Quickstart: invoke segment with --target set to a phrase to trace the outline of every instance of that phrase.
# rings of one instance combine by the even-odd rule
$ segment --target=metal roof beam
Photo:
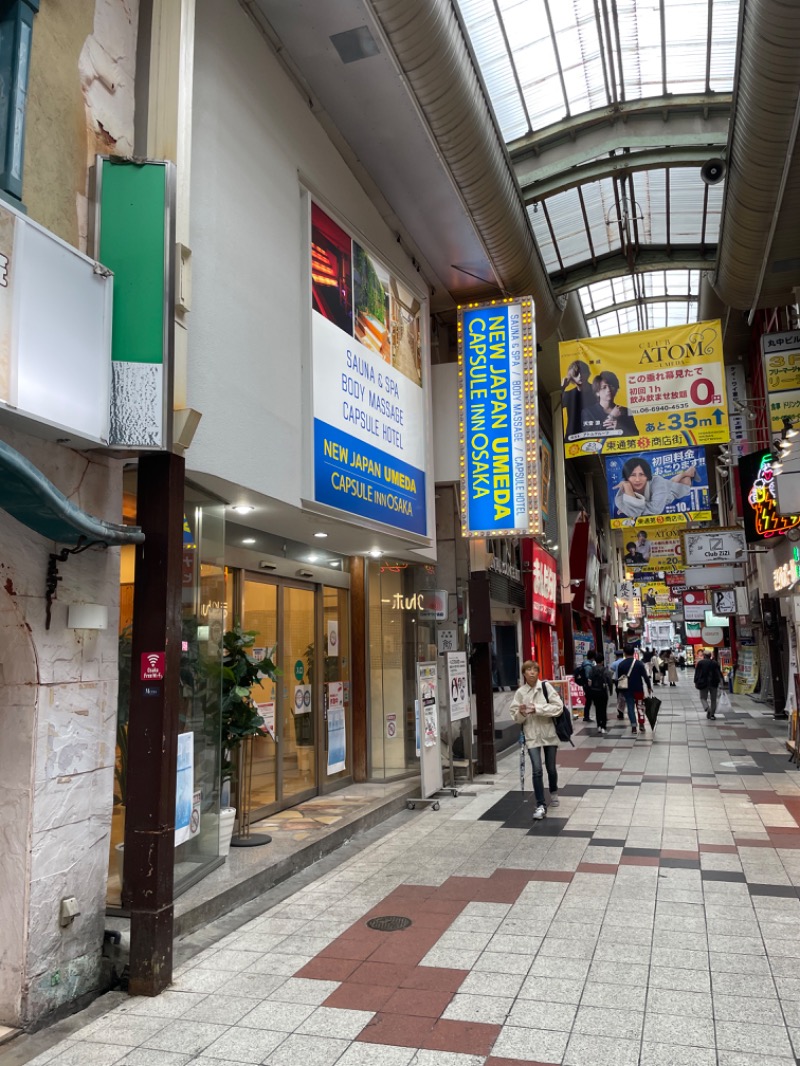
[[[709,122],[713,131],[718,131],[723,120],[726,131],[731,109],[732,93],[711,93],[668,95],[631,100],[583,112],[547,126],[510,142],[507,146],[513,163],[518,163],[531,156],[536,157],[551,150],[560,143],[573,144],[593,130],[606,131],[612,128],[623,131],[627,128],[635,129],[638,124],[656,119],[663,139],[664,127],[682,119]],[[620,133],[615,138],[616,144],[625,143],[625,133],[620,140]]]
[[[697,294],[688,293],[679,295],[666,295],[635,298],[627,301],[619,302],[591,312],[585,312],[585,316],[588,321],[616,311],[633,307],[643,304],[680,303],[698,302],[699,298]]]
[[[634,272],[638,274],[659,270],[709,270],[715,262],[717,249],[715,245],[701,248],[693,245],[682,245],[669,247],[658,245],[642,245],[637,252]],[[589,261],[575,265],[567,270],[550,274],[554,291],[560,295],[589,284],[632,274],[625,253],[618,252],[599,258],[594,265]]]
[[[727,137],[719,136],[716,140],[707,131],[697,143],[652,147],[637,143],[630,145],[634,150],[626,155],[606,156],[585,161],[585,152],[574,153],[573,161],[564,166],[557,164],[540,166],[530,171],[525,181],[517,167],[517,175],[526,205],[534,204],[565,190],[616,176],[625,177],[634,173],[652,169],[700,167],[709,159],[724,154]]]

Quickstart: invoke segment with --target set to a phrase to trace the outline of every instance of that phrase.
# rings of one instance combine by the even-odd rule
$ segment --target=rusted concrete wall
[[[29,216],[77,248],[85,251],[88,171],[96,153],[127,155],[133,153],[134,87],[139,0],[64,0],[42,4],[34,25],[26,128],[23,197]]]

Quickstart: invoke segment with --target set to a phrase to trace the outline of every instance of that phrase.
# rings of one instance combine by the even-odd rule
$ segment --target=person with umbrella
[[[634,648],[629,643],[624,650],[625,658],[618,668],[617,673],[617,688],[625,693],[628,715],[631,725],[632,736],[637,734],[637,718],[638,720],[638,732],[645,733],[645,715],[644,702],[645,688],[652,696],[652,684],[645,668],[641,661],[634,659]]]
[[[547,771],[551,806],[559,806],[556,758],[559,743],[554,720],[563,712],[563,702],[553,685],[539,679],[539,664],[527,660],[522,667],[523,683],[514,695],[510,710],[514,721],[521,725],[525,744],[532,764],[533,782],[536,806],[533,816],[534,821],[544,819],[547,809],[545,802],[543,779],[545,767]]]

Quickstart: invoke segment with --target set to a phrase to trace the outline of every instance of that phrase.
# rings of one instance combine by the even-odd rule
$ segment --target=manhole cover
[[[412,924],[411,920],[406,917],[396,916],[382,916],[370,920],[366,923],[369,928],[381,931],[396,931],[404,929],[408,927]]]

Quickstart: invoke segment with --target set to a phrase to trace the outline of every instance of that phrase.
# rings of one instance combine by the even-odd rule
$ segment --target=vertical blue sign
[[[535,440],[536,400],[532,334],[532,308],[526,301],[469,307],[460,311],[460,430],[462,477],[462,518],[465,535],[507,535],[534,531],[535,514],[532,496],[536,491],[536,473],[538,466]]]

